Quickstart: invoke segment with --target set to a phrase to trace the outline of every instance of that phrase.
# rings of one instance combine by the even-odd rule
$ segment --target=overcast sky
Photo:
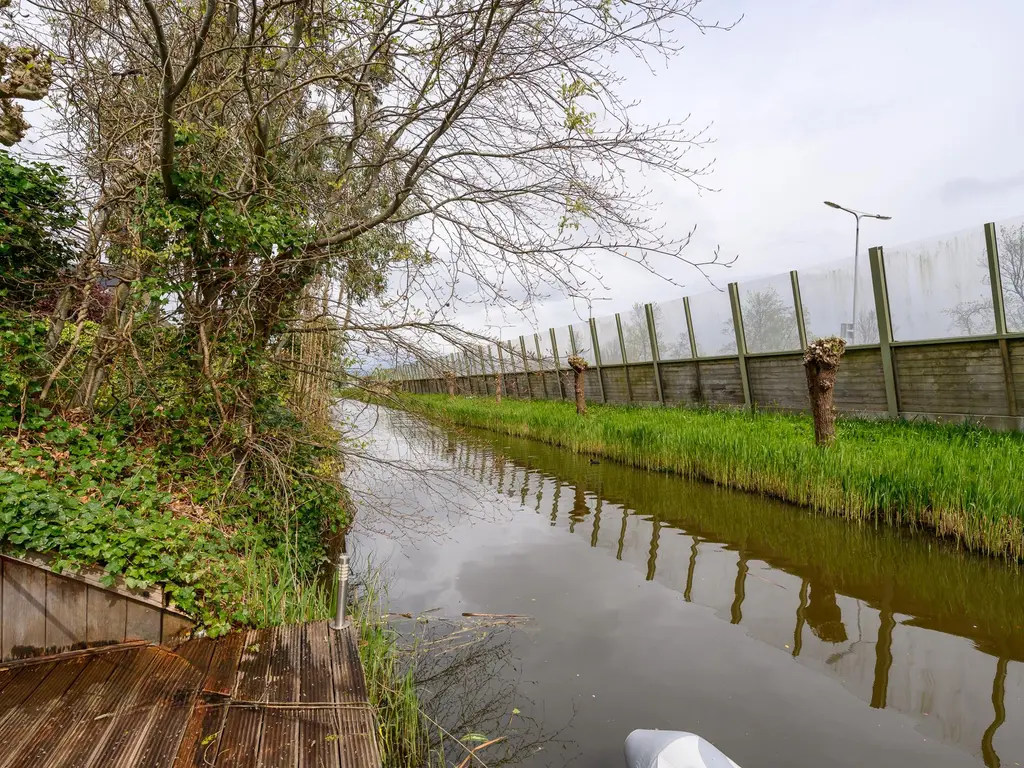
[[[865,221],[862,228],[862,255],[870,245],[890,246],[1024,215],[1024,51],[1021,47],[1024,5],[1020,0],[860,0],[856,2],[707,0],[702,9],[704,19],[745,17],[733,31],[702,36],[686,32],[687,50],[654,73],[637,66],[627,70],[629,92],[642,100],[640,114],[647,122],[691,116],[695,124],[711,123],[715,144],[702,154],[716,165],[708,183],[718,191],[697,195],[689,184],[654,186],[663,206],[658,215],[679,235],[697,224],[699,236],[690,247],[693,259],[705,256],[716,246],[739,259],[731,270],[713,273],[720,285],[748,276],[767,275],[853,255],[853,216],[823,206],[825,198],[853,208],[892,215],[892,222]],[[634,302],[673,298],[708,289],[704,279],[682,264],[662,262],[659,266],[687,288],[683,291],[624,262],[606,261],[599,264],[609,290],[596,292],[595,316],[627,309]],[[540,328],[572,321],[576,315],[570,302],[553,297],[536,309]],[[478,328],[485,322],[507,322],[474,308],[460,312],[459,321]],[[527,331],[527,323],[518,321],[515,333]]]

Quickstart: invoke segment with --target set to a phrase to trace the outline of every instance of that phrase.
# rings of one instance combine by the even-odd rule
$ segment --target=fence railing
[[[595,402],[686,404],[792,410],[809,409],[801,356],[810,339],[834,335],[846,337],[849,346],[837,381],[836,406],[846,413],[884,417],[973,418],[994,427],[1024,429],[1019,404],[1024,398],[1024,218],[908,245],[870,248],[866,259],[849,258],[817,269],[796,271],[757,280],[729,283],[727,292],[713,291],[666,301],[634,305],[627,311],[413,362],[396,368],[393,375],[412,391],[445,392],[452,375],[460,392],[493,394],[499,372],[511,397],[568,398],[573,394],[565,359],[573,353],[587,359],[587,396]]]

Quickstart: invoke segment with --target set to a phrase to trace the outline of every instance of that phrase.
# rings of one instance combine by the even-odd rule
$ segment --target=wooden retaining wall
[[[185,636],[194,624],[188,617],[166,606],[162,588],[156,587],[146,591],[127,589],[121,579],[109,588],[100,583],[105,574],[100,570],[54,573],[48,557],[40,556],[21,558],[0,554],[0,661],[60,653],[94,646],[138,640],[169,644]]]

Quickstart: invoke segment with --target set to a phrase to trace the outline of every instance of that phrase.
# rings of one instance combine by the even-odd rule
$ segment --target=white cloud
[[[717,142],[702,154],[716,163],[709,184],[720,191],[700,195],[688,184],[667,185],[657,178],[637,177],[637,185],[650,187],[663,207],[656,213],[677,236],[698,226],[689,257],[704,258],[716,245],[739,260],[731,270],[714,273],[718,283],[823,263],[852,255],[852,217],[823,206],[824,199],[893,216],[892,222],[864,221],[861,246],[894,245],[1024,214],[1024,147],[1018,133],[1024,121],[1024,69],[1020,66],[1019,31],[1024,23],[1024,3],[984,0],[968,4],[946,0],[885,0],[823,3],[806,0],[778,3],[711,0],[701,7],[706,19],[746,17],[732,32],[699,35],[681,28],[684,53],[652,72],[634,62],[623,62],[629,94],[642,101],[638,116],[652,122],[691,116],[695,126],[713,122],[711,134]],[[595,316],[625,310],[634,302],[666,299],[707,289],[703,278],[682,264],[658,263],[667,275],[687,286],[681,290],[621,261],[598,262],[608,288],[596,290]],[[541,303],[536,312],[540,327],[569,322],[575,317],[571,303],[557,298]],[[458,314],[465,324],[483,323],[483,311],[476,309]]]

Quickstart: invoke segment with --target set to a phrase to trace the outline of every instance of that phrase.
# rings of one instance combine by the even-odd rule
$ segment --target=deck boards
[[[230,634],[218,639],[203,638],[187,641],[172,651],[155,645],[138,643],[72,653],[53,660],[0,664],[0,768],[37,768],[75,766],[161,768],[311,766],[377,768],[380,764],[373,713],[369,705],[353,629],[336,633],[320,622]]]

